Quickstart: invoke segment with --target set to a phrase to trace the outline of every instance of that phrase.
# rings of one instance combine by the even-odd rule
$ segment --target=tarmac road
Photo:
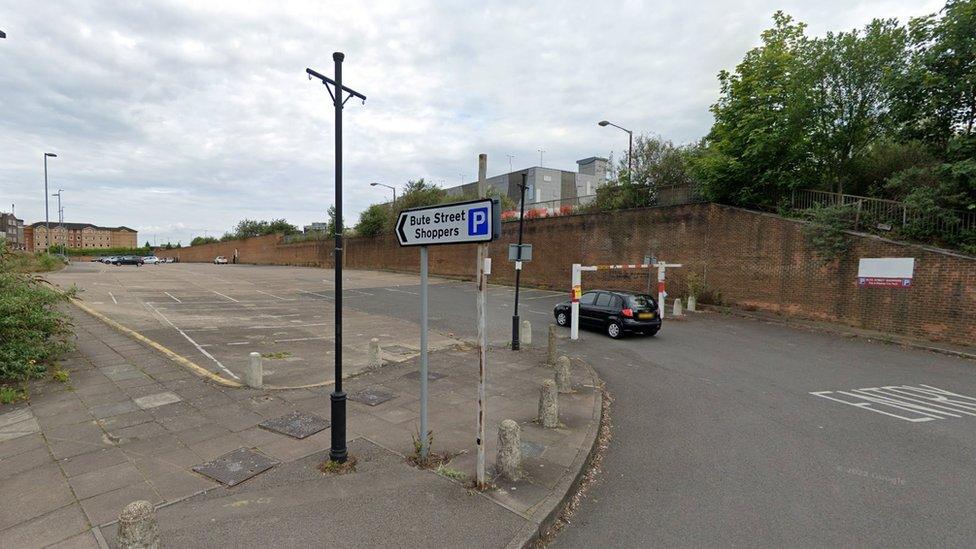
[[[684,321],[668,321],[657,337],[613,341],[600,333],[583,331],[578,343],[560,339],[560,351],[584,358],[595,367],[616,399],[612,407],[613,437],[602,473],[572,522],[554,541],[558,547],[735,546],[974,546],[976,538],[976,422],[976,364],[965,359],[713,313],[702,313]],[[446,283],[430,289],[432,328],[474,338],[474,288],[472,283]],[[553,305],[566,297],[532,290],[523,293],[521,316],[533,322],[535,344],[542,345]],[[511,290],[493,286],[489,300],[490,337],[498,344],[510,338]],[[415,315],[416,296],[391,292],[382,303],[357,302],[356,307],[377,306]],[[939,389],[964,396],[941,396]]]
[[[557,547],[717,546],[866,546],[976,546],[976,415],[976,364],[965,359],[705,312],[684,321],[667,321],[657,337],[612,340],[599,333],[583,331],[577,343],[560,338],[560,352],[583,358],[595,367],[615,398],[612,410],[614,433],[602,473],[570,525],[554,540]],[[430,292],[430,328],[461,339],[473,340],[476,333],[474,284],[441,280]],[[368,295],[345,302],[351,311],[415,322],[419,311],[417,286],[399,278],[396,285],[355,286]],[[566,297],[560,293],[531,290],[522,293],[521,317],[532,321],[535,345],[544,345],[553,305]],[[489,339],[501,345],[510,338],[513,291],[508,287],[489,288]],[[224,278],[267,272],[258,267],[239,266],[221,271]]]

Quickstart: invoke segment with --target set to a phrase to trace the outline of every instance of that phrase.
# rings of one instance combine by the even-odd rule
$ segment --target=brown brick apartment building
[[[137,231],[127,227],[101,227],[87,223],[51,223],[51,231],[50,246],[63,246],[67,248],[82,249],[87,248],[91,249],[124,247],[133,248],[137,247],[138,238]],[[25,230],[25,234],[30,236],[28,250],[41,251],[48,246],[47,228],[45,222],[36,222],[29,226],[30,231]]]

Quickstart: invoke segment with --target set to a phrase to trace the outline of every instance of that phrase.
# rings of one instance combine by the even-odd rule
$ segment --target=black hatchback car
[[[113,263],[115,265],[133,265],[140,266],[144,264],[144,261],[142,257],[134,256],[122,256],[114,258]]]
[[[592,290],[581,295],[579,302],[579,322],[581,327],[586,326],[602,330],[612,338],[618,338],[627,333],[640,333],[652,336],[658,332],[662,324],[658,303],[650,295],[611,290]],[[554,313],[557,324],[561,326],[569,326],[571,322],[571,301],[565,301],[555,306]]]

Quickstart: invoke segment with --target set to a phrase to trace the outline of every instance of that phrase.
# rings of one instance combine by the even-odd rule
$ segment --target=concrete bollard
[[[139,500],[126,505],[119,515],[117,544],[120,549],[158,549],[160,545],[158,526],[155,511],[151,503],[143,500]]]
[[[531,324],[529,320],[523,320],[521,323],[521,328],[519,336],[520,345],[532,345],[532,337]]]
[[[253,388],[261,388],[263,384],[263,367],[261,354],[257,352],[251,352],[249,356],[249,363],[244,373],[244,380],[246,385]]]
[[[556,360],[556,325],[549,325],[548,340],[548,344],[547,365],[551,366],[555,366]]]
[[[560,356],[557,361],[554,379],[558,393],[568,393],[572,392],[572,385],[570,371],[570,359],[566,356]]]
[[[687,308],[688,312],[696,312],[696,307],[697,303],[696,296],[692,295],[687,298]]]
[[[522,473],[522,459],[519,424],[511,419],[505,419],[500,423],[498,433],[498,448],[496,458],[496,471],[503,477],[512,481],[520,480]]]
[[[558,394],[555,382],[552,379],[548,379],[543,382],[540,392],[540,397],[538,415],[538,420],[541,425],[546,428],[554,428],[558,426]]]
[[[678,317],[682,316],[682,304],[680,298],[676,298],[674,302],[673,311],[673,316]]]
[[[368,354],[368,368],[378,368],[382,366],[381,351],[378,338],[371,338],[369,343]]]

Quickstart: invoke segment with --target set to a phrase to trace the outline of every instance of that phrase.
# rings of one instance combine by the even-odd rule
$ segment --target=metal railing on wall
[[[827,191],[804,189],[794,191],[792,198],[792,208],[796,210],[804,210],[816,207],[847,206],[856,210],[857,217],[873,228],[888,230],[900,228],[910,228],[917,231],[924,230],[947,236],[954,236],[970,230],[976,230],[976,212],[941,209],[925,211],[898,201],[835,193]]]

